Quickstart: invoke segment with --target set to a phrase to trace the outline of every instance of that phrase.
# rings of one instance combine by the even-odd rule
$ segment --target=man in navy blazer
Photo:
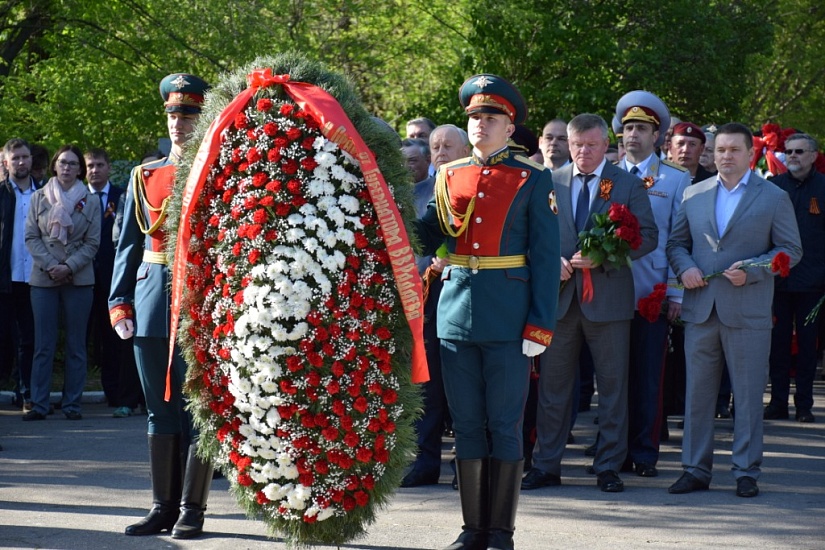
[[[604,156],[609,144],[607,123],[598,115],[582,114],[572,119],[568,125],[569,142],[573,163],[553,172],[559,218],[561,279],[564,285],[559,295],[556,330],[552,344],[542,356],[537,421],[537,441],[533,456],[533,467],[522,481],[522,489],[527,490],[560,484],[561,462],[569,431],[575,382],[579,369],[579,353],[583,343],[587,343],[593,356],[599,395],[600,425],[601,437],[594,464],[599,486],[604,492],[621,492],[624,485],[618,474],[627,453],[627,385],[630,323],[634,314],[634,283],[630,268],[606,269],[581,254],[578,235],[593,226],[593,214],[607,212],[613,203],[625,204],[639,221],[642,244],[629,255],[634,260],[656,248],[658,233],[648,197],[641,180],[606,161]],[[583,300],[584,269],[589,269],[593,290],[593,300]]]
[[[110,325],[108,311],[108,296],[111,283],[115,252],[114,244],[112,240],[112,229],[115,217],[116,206],[123,191],[109,182],[110,164],[108,154],[104,149],[94,148],[84,153],[89,191],[101,202],[101,242],[93,262],[95,277],[94,295],[89,330],[93,346],[93,359],[100,370],[101,384],[110,407],[117,405],[119,369],[123,345]]]
[[[779,252],[787,254],[792,266],[799,262],[802,252],[796,217],[787,193],[751,172],[749,167],[753,152],[752,134],[745,125],[730,122],[720,127],[716,136],[715,159],[719,171],[717,176],[695,184],[687,189],[667,247],[668,261],[686,289],[682,306],[682,318],[685,322],[685,344],[687,380],[685,423],[682,454],[683,474],[669,489],[670,493],[680,494],[708,488],[712,474],[715,406],[722,369],[727,362],[736,401],[732,462],[738,497],[754,497],[759,493],[757,484],[763,453],[763,395],[768,375],[772,323],[771,306],[774,290],[774,274],[769,265]]]

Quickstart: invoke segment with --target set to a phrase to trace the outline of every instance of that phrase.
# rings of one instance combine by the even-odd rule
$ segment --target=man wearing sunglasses
[[[813,385],[817,361],[817,322],[806,323],[805,319],[825,291],[825,200],[825,176],[814,168],[818,148],[816,141],[808,134],[798,133],[787,137],[785,144],[785,162],[789,171],[770,180],[788,193],[793,204],[802,244],[803,256],[799,264],[792,268],[788,278],[777,278],[773,304],[773,314],[776,320],[772,333],[770,361],[771,400],[764,410],[764,420],[789,419],[788,404],[790,389],[790,375],[793,359],[791,351],[793,331],[795,324],[798,349],[796,356],[795,392],[794,399],[796,421],[810,423],[816,421],[811,411],[813,406]]]

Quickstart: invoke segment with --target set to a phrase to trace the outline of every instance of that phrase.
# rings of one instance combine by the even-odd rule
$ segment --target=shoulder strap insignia
[[[521,155],[515,155],[515,159],[537,170],[547,170],[546,166],[545,166],[534,161],[525,156]]]
[[[684,167],[666,159],[661,161],[663,162],[662,163],[666,165],[676,169],[684,172],[688,171],[688,169]]]

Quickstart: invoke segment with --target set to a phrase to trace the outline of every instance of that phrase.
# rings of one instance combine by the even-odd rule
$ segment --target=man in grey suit
[[[787,253],[793,266],[801,259],[802,249],[794,211],[787,193],[751,172],[749,166],[753,151],[752,134],[744,125],[729,122],[718,129],[715,146],[715,159],[719,175],[688,187],[667,246],[668,261],[686,289],[682,307],[682,319],[686,322],[685,337],[687,380],[685,423],[682,456],[684,473],[669,489],[670,493],[680,494],[708,488],[712,474],[715,406],[721,372],[727,362],[736,401],[732,462],[738,497],[756,497],[763,451],[762,399],[767,378],[772,324],[771,311],[774,283],[771,267],[755,267],[754,263],[766,264],[780,252]]]
[[[533,467],[522,481],[522,489],[527,490],[560,484],[561,461],[569,430],[574,387],[579,365],[579,353],[583,342],[587,343],[593,355],[599,396],[601,438],[594,465],[599,487],[606,492],[621,492],[624,484],[617,474],[627,454],[627,387],[630,322],[634,315],[634,281],[629,267],[607,270],[580,253],[578,233],[593,226],[592,213],[606,213],[613,203],[623,203],[638,218],[643,243],[630,254],[634,260],[656,248],[658,231],[642,180],[605,161],[604,156],[609,144],[607,123],[597,115],[581,114],[568,123],[569,142],[573,163],[553,172],[560,227],[562,289],[560,293],[557,314],[558,323],[552,344],[542,356],[537,421],[537,441],[533,457]],[[593,292],[592,301],[583,300],[583,269],[590,269]]]

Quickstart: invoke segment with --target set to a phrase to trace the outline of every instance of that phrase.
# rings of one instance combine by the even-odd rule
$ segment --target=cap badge
[[[493,82],[489,79],[488,79],[486,75],[481,75],[474,83],[478,88],[482,89],[486,86],[492,83]]]
[[[171,81],[171,85],[172,83],[177,89],[181,89],[190,84],[184,77],[183,75],[179,75],[178,77]]]

